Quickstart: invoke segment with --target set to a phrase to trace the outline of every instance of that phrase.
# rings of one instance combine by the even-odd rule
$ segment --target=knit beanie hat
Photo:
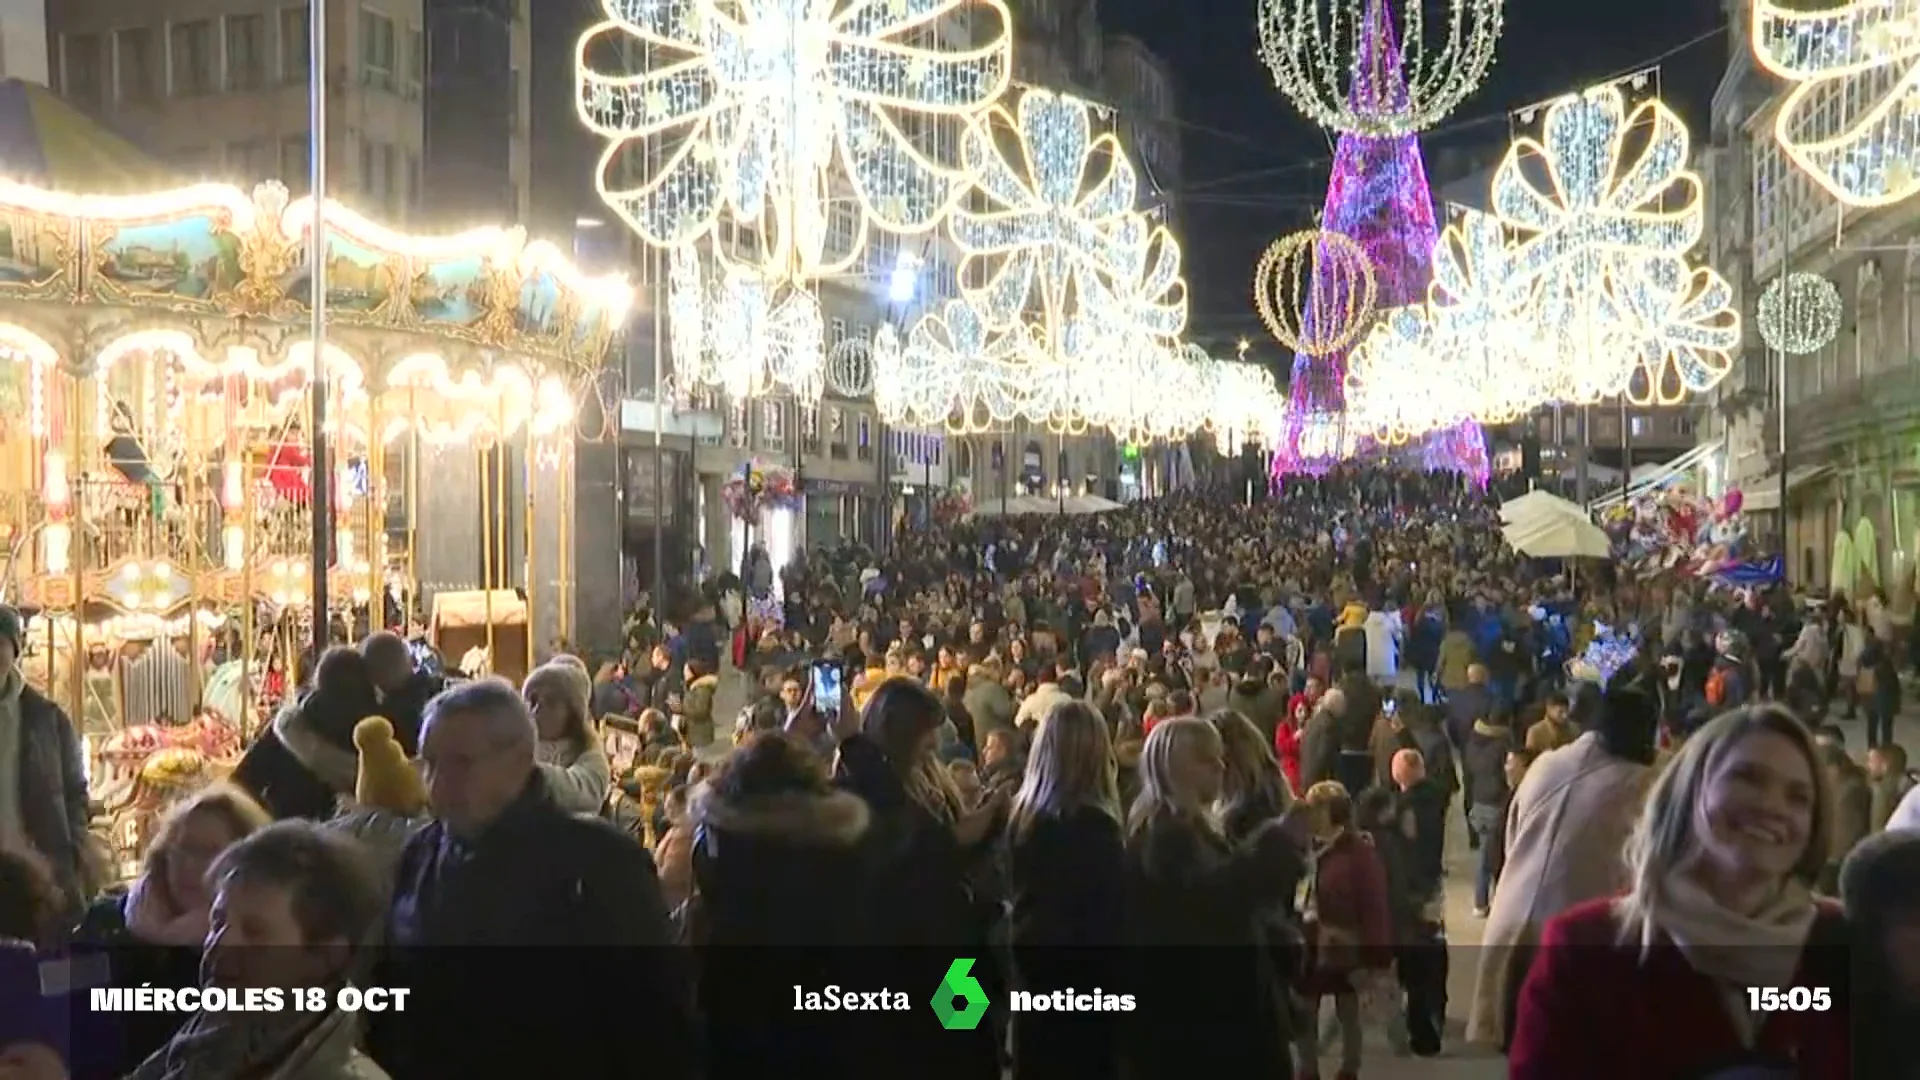
[[[24,639],[24,618],[17,609],[9,605],[0,604],[0,637],[12,642],[17,657],[25,652]]]
[[[359,752],[355,799],[364,808],[384,810],[406,816],[418,814],[428,806],[428,798],[423,782],[397,742],[390,722],[383,717],[371,716],[360,721],[354,729],[353,740]]]
[[[526,678],[522,689],[545,688],[565,695],[569,704],[577,714],[591,721],[593,717],[590,707],[593,688],[591,678],[582,666],[558,662],[550,662],[534,669]]]

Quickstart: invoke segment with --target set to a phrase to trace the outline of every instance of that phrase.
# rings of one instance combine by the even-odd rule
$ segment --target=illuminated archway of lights
[[[1253,288],[1257,312],[1276,340],[1289,350],[1312,356],[1325,356],[1348,348],[1367,327],[1374,314],[1378,286],[1371,260],[1355,241],[1338,231],[1309,230],[1283,237],[1268,247],[1256,267]]]
[[[1802,10],[1770,0],[1754,0],[1749,21],[1753,52],[1760,66],[1796,84],[1778,108],[1773,135],[1789,159],[1843,204],[1866,208],[1890,205],[1920,192],[1920,10],[1909,0],[1860,0],[1815,10]]]
[[[1547,382],[1556,398],[1579,405],[1624,391],[1636,368],[1645,365],[1643,342],[1673,340],[1664,320],[1689,301],[1666,302],[1656,295],[1666,282],[1696,298],[1719,295],[1726,284],[1709,268],[1704,277],[1675,281],[1662,260],[1684,259],[1705,229],[1701,179],[1686,167],[1691,141],[1684,123],[1662,102],[1651,97],[1630,109],[1620,84],[1610,84],[1558,99],[1547,106],[1540,137],[1518,137],[1494,174],[1490,203],[1501,224],[1522,237],[1509,256],[1509,273],[1529,282],[1529,300],[1518,313],[1552,370]],[[1689,390],[1711,389],[1727,369],[1675,356]],[[1535,159],[1546,168],[1526,168]]]
[[[806,403],[819,399],[824,386],[826,358],[824,351],[825,320],[818,300],[811,292],[792,283],[737,265],[718,265],[709,280],[697,248],[677,248],[671,255],[668,300],[676,378],[688,384],[714,386],[736,401],[780,388]]]
[[[1117,268],[1114,238],[1134,206],[1138,185],[1136,173],[1113,133],[1093,134],[1093,117],[1086,101],[1033,88],[1022,94],[1015,112],[994,105],[968,130],[963,155],[985,207],[960,206],[951,216],[951,234],[964,256],[959,270],[964,290],[990,325],[999,328],[1025,321],[1035,326],[1037,340],[1055,361],[1071,361],[1074,347],[1103,336],[1093,331],[1068,333],[1072,323],[1089,321],[1093,289]]]
[[[1000,96],[1011,77],[1011,15],[1000,0],[601,0],[608,19],[585,32],[577,47],[577,107],[583,123],[608,141],[595,177],[605,204],[649,244],[670,249],[690,244],[712,231],[723,212],[753,229],[761,244],[762,269],[806,279],[847,269],[859,255],[870,226],[910,234],[935,228],[968,185],[965,168],[923,154],[907,131],[949,125],[957,130]],[[829,251],[830,176],[847,176],[857,219],[850,248]],[[943,42],[942,27],[964,21],[976,45],[954,48],[921,45]],[[629,57],[633,70],[605,74],[592,68],[590,54]]]
[[[1258,18],[1260,52],[1279,89],[1309,119],[1332,130],[1379,138],[1412,134],[1437,124],[1480,85],[1491,65],[1503,23],[1503,0],[1444,0],[1433,13],[1442,17],[1431,20],[1422,0],[1260,0]],[[1429,21],[1441,24],[1431,34]],[[1406,32],[1396,33],[1396,20]]]
[[[1756,319],[1762,338],[1770,348],[1794,356],[1809,355],[1823,348],[1837,337],[1843,313],[1841,297],[1834,284],[1819,275],[1802,272],[1792,272],[1771,282],[1763,292],[1756,308]]]

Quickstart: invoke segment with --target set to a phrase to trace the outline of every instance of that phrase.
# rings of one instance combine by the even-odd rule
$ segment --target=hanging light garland
[[[1749,21],[1753,53],[1760,66],[1796,84],[1777,109],[1773,135],[1790,160],[1843,204],[1866,208],[1890,205],[1920,192],[1920,10],[1907,0],[1858,0],[1817,10],[1804,10],[1772,0],[1754,0]]]
[[[1386,138],[1419,132],[1438,123],[1480,85],[1491,65],[1503,25],[1503,0],[1440,0],[1444,15],[1431,21],[1424,0],[1384,0],[1260,0],[1258,22],[1261,55],[1280,90],[1307,118],[1326,128],[1368,137]]]
[[[1490,214],[1462,208],[1458,218],[1442,231],[1434,248],[1427,307],[1438,359],[1473,388],[1476,421],[1499,425],[1519,418],[1551,396],[1536,361],[1540,349],[1529,321],[1521,317],[1530,298],[1531,281],[1516,272],[1503,225]]]
[[[1010,15],[1002,0],[818,0],[772,3],[761,0],[601,0],[608,19],[585,32],[577,47],[577,106],[585,126],[609,141],[596,174],[597,193],[610,209],[652,246],[677,249],[711,233],[723,212],[754,232],[762,270],[802,279],[843,271],[855,263],[871,226],[903,234],[934,229],[968,186],[966,169],[924,154],[906,132],[946,125],[958,130],[1005,91],[1011,71]],[[844,249],[830,249],[831,177],[846,176],[857,221]],[[966,24],[975,45],[945,49],[942,26]],[[631,69],[608,74],[594,69],[592,57],[621,56]]]
[[[1326,356],[1349,347],[1367,327],[1377,302],[1378,285],[1371,259],[1355,241],[1338,231],[1308,230],[1281,238],[1269,246],[1256,266],[1253,287],[1256,310],[1272,335],[1286,349],[1311,356]]]
[[[992,331],[974,303],[961,297],[916,321],[903,343],[889,326],[877,333],[872,349],[875,405],[885,423],[895,426],[946,427],[958,433],[979,433],[1039,410],[1044,418],[1027,379],[1032,344],[1023,324],[1004,331]]]
[[[1473,398],[1474,383],[1461,379],[1438,362],[1433,326],[1423,305],[1415,305],[1389,310],[1350,355],[1343,386],[1350,424],[1381,442],[1393,447],[1472,418],[1477,406]]]
[[[676,378],[686,384],[715,386],[736,402],[778,389],[790,392],[804,404],[818,400],[824,387],[826,359],[824,353],[825,318],[817,298],[805,288],[741,265],[721,265],[709,281],[696,248],[674,249],[670,263],[668,308],[673,323],[670,339],[675,358]]]
[[[1690,268],[1679,256],[1645,260],[1636,266],[1634,279],[1614,288],[1610,294],[1626,305],[1622,320],[1628,327],[1638,371],[1631,374],[1623,390],[1630,404],[1668,406],[1682,404],[1690,393],[1701,393],[1718,384],[1731,369],[1733,352],[1740,347],[1741,325],[1730,284],[1709,268]]]
[[[1794,356],[1813,354],[1837,338],[1843,312],[1842,300],[1836,287],[1824,277],[1806,272],[1793,272],[1774,279],[1763,292],[1757,304],[1756,317],[1761,336],[1769,348]]]

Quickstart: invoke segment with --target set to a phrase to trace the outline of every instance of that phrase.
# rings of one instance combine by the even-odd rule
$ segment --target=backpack
[[[1727,702],[1732,686],[1733,673],[1731,668],[1721,666],[1711,673],[1705,687],[1705,694],[1708,705],[1715,708],[1723,707]]]

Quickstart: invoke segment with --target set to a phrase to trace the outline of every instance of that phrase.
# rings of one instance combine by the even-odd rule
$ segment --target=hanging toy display
[[[757,459],[751,459],[741,465],[722,487],[722,495],[732,515],[739,520],[751,523],[756,521],[763,512],[774,509],[794,509],[801,505],[792,471],[780,466],[764,464]]]
[[[1736,489],[1717,501],[1693,493],[1680,486],[1671,486],[1635,497],[1609,510],[1603,524],[1612,539],[1618,562],[1643,579],[1667,575],[1713,578],[1725,568],[1743,564],[1747,525],[1742,512],[1745,497]]]

